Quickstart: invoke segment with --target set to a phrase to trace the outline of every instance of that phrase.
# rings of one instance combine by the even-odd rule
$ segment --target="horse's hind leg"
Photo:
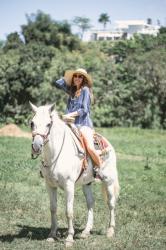
[[[90,234],[91,229],[92,231],[93,225],[93,209],[94,201],[92,192],[91,188],[91,184],[87,184],[89,185],[84,185],[83,187],[83,191],[85,196],[88,210],[88,218],[86,226],[81,235],[82,238],[85,238],[89,236]]]
[[[66,184],[66,215],[68,223],[68,235],[66,239],[66,247],[68,247],[72,246],[74,241],[73,238],[74,234],[73,219],[73,211],[74,195],[74,183],[69,180],[68,180]]]
[[[115,224],[115,212],[114,212],[116,200],[116,195],[115,190],[114,183],[109,184],[103,183],[103,187],[106,191],[107,197],[107,201],[110,213],[109,223],[107,233],[107,237],[111,238],[114,234]]]

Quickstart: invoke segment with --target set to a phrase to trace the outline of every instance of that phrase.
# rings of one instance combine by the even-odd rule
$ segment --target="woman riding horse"
[[[73,210],[75,187],[77,185],[82,185],[87,204],[88,212],[88,216],[86,225],[81,235],[82,238],[88,237],[93,228],[93,209],[94,201],[90,183],[94,182],[93,169],[93,164],[90,158],[88,156],[88,165],[81,175],[80,175],[82,168],[82,156],[81,156],[71,130],[62,119],[58,116],[58,113],[54,109],[54,105],[47,105],[38,107],[31,103],[30,104],[34,112],[34,116],[31,122],[32,136],[32,153],[35,155],[42,155],[42,161],[43,163],[41,168],[42,174],[45,180],[50,199],[51,223],[51,231],[48,240],[53,241],[57,235],[57,189],[60,188],[65,191],[66,203],[66,215],[68,223],[68,232],[66,240],[66,246],[71,246],[74,241],[74,235],[73,218],[74,214]],[[108,237],[112,237],[114,233],[115,223],[115,219],[114,210],[119,191],[118,175],[116,165],[116,154],[114,149],[110,143],[110,149],[105,160],[103,161],[102,166],[99,170],[99,173],[102,178],[102,184],[106,194],[109,212],[107,235]]]
[[[102,161],[99,154],[101,153],[99,150],[97,151],[94,146],[94,142],[93,139],[94,135],[94,131],[92,121],[90,117],[90,106],[93,100],[92,88],[92,84],[93,82],[91,77],[87,72],[85,69],[79,68],[80,69],[72,70],[67,70],[65,73],[64,78],[55,81],[55,85],[59,88],[63,89],[69,96],[67,103],[66,115],[64,115],[64,119],[67,120],[74,118],[74,122],[75,124],[79,129],[82,135],[88,152],[95,164],[95,167],[99,168],[102,164]]]
[[[31,103],[30,104],[34,112],[34,116],[31,122],[32,136],[32,153],[36,155],[41,154],[43,162],[41,170],[46,183],[50,199],[51,223],[51,231],[48,240],[51,241],[55,239],[57,235],[57,188],[64,190],[66,199],[66,215],[68,223],[68,232],[66,240],[66,246],[72,246],[74,239],[74,233],[73,218],[74,214],[73,210],[75,187],[77,185],[82,185],[87,204],[88,212],[88,216],[86,225],[81,235],[82,239],[88,237],[93,228],[93,211],[94,201],[90,183],[94,182],[93,169],[93,161],[88,157],[87,163],[87,168],[82,172],[82,156],[81,156],[71,130],[66,124],[58,115],[58,114],[54,109],[54,105],[47,105],[38,107]],[[93,140],[94,131],[90,117],[90,108],[92,92],[92,80],[89,74],[83,69],[78,69],[74,71],[66,71],[63,79],[57,80],[55,85],[69,94],[65,119],[71,119],[75,118],[75,124],[80,130],[86,143],[88,152],[98,167],[100,176],[102,176],[102,181],[103,189],[105,192],[109,209],[109,214],[107,234],[108,237],[112,237],[114,233],[115,223],[115,219],[114,210],[119,191],[118,173],[116,166],[116,154],[114,149],[110,143],[110,149],[101,166],[101,160],[94,147]]]

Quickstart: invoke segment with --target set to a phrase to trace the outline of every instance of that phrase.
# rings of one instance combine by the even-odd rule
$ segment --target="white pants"
[[[98,168],[99,167],[100,167],[102,163],[101,159],[99,155],[94,146],[94,138],[93,140],[94,131],[93,129],[87,126],[82,126],[80,129],[80,131],[82,135],[88,152],[92,158],[92,159]]]

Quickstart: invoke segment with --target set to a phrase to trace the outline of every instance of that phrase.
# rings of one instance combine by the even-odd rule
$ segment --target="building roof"
[[[129,25],[146,25],[147,24],[145,20],[119,20],[115,21],[115,23],[118,27],[119,28],[128,28]]]

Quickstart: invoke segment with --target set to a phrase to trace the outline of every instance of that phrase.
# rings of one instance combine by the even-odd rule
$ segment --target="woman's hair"
[[[90,94],[91,103],[93,104],[94,102],[94,98],[93,94],[92,87],[89,87],[88,82],[88,81],[84,75],[83,77],[83,81],[81,85],[81,87],[87,86],[89,88]],[[77,90],[77,87],[73,85],[73,77],[72,80],[70,88],[70,94],[72,98],[74,97]]]

